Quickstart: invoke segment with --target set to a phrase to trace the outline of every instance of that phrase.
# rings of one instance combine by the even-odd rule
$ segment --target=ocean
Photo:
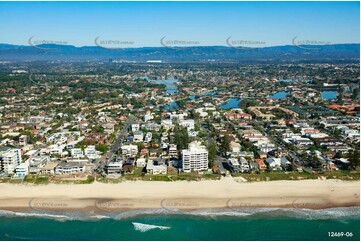
[[[226,210],[202,210],[190,212],[175,212],[159,210],[127,211],[98,214],[94,213],[58,212],[27,211],[22,212],[0,211],[0,240],[159,240],[255,240],[259,241],[270,240],[360,240],[360,218],[359,207],[350,207],[348,208],[336,208],[319,210],[297,209],[275,209],[277,208]]]

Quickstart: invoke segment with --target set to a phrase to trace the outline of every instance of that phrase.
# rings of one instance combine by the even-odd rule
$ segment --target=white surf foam
[[[187,214],[197,216],[209,216],[213,217],[220,216],[232,216],[241,217],[248,216],[252,215],[252,214],[248,212],[227,210],[213,209],[205,209],[201,210],[195,210],[190,212],[184,213],[182,214]]]
[[[61,220],[67,220],[71,219],[71,218],[65,215],[51,214],[43,213],[25,212],[17,212],[5,210],[1,210],[0,213],[0,215],[7,216],[11,216],[28,217],[36,217],[51,218]]]
[[[135,230],[142,232],[146,232],[153,229],[159,229],[161,230],[170,229],[170,227],[162,226],[147,224],[140,223],[134,222],[132,222],[133,225]]]
[[[53,219],[58,221],[79,220],[95,220],[108,219],[112,217],[110,217],[105,215],[74,212],[50,213],[49,212],[45,213],[38,212],[32,211],[18,211],[0,210],[0,216],[15,217],[36,217],[40,218]]]
[[[351,217],[359,217],[360,215],[359,207],[345,207],[341,208],[331,208],[318,210],[287,208],[250,208],[228,209],[205,209],[189,211],[171,211],[163,209],[144,209],[103,213],[100,214],[96,213],[87,213],[72,211],[64,212],[53,212],[55,213],[36,211],[18,211],[0,210],[0,216],[15,217],[35,217],[51,219],[62,221],[71,220],[100,220],[105,219],[124,220],[146,215],[182,215],[212,217],[219,217],[226,216],[250,218],[288,218],[323,219],[341,219]]]

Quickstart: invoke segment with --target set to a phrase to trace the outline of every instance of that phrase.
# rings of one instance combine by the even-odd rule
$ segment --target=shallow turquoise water
[[[282,99],[286,97],[288,93],[289,92],[281,91],[279,92],[278,92],[270,96],[269,97],[273,99]]]
[[[201,211],[190,214],[169,214],[156,211],[104,214],[100,216],[94,214],[85,216],[80,214],[42,214],[38,211],[34,213],[21,213],[3,212],[0,221],[0,240],[358,240],[360,236],[359,228],[360,222],[358,208],[345,208],[316,211],[310,210],[306,211],[285,209],[266,209],[238,211]],[[350,232],[353,236],[329,237],[328,232]]]
[[[234,98],[230,98],[227,103],[222,104],[221,107],[223,109],[227,109],[238,108],[238,105],[240,101],[243,101],[240,99]]]
[[[324,99],[333,100],[331,99],[336,99],[338,94],[338,92],[336,91],[324,91],[321,93],[321,97]]]

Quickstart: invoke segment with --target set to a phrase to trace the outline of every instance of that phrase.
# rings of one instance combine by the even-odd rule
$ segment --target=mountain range
[[[110,60],[142,62],[150,62],[157,60],[166,63],[189,62],[248,62],[252,63],[257,62],[339,62],[359,62],[360,56],[360,44],[343,44],[321,45],[291,45],[257,48],[239,48],[220,46],[180,47],[182,48],[154,47],[129,48],[121,49],[108,49],[97,46],[91,46],[77,47],[70,45],[62,45],[48,44],[29,46],[4,44],[0,44],[0,61],[106,61]]]

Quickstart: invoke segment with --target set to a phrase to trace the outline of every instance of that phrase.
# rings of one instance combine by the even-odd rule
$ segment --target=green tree
[[[96,150],[97,150],[103,153],[103,154],[107,152],[108,148],[108,146],[104,144],[100,144],[96,146]]]
[[[95,133],[96,132],[103,133],[104,132],[104,128],[103,128],[99,125],[94,126],[92,129]]]
[[[175,135],[174,140],[177,146],[178,150],[187,149],[188,147],[189,142],[189,138],[187,128],[183,127],[180,127],[177,123],[174,128],[174,131]]]
[[[230,145],[231,141],[229,135],[227,134],[225,134],[222,140],[221,146],[220,149],[223,154],[225,154],[231,150],[231,146]]]
[[[321,170],[322,168],[322,163],[316,155],[312,155],[310,158],[310,164],[313,168],[317,170]]]
[[[209,145],[208,150],[209,166],[210,168],[213,167],[215,159],[216,159],[217,151],[217,145],[215,141],[213,139],[212,141]]]
[[[358,149],[351,152],[347,155],[347,157],[350,163],[350,169],[353,170],[358,170],[360,166],[360,152]]]

